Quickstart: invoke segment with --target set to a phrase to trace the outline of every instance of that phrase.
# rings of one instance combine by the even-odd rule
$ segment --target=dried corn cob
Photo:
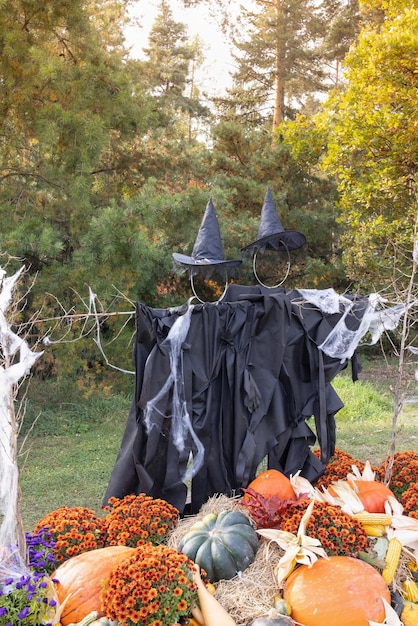
[[[391,525],[392,521],[392,517],[389,515],[381,513],[369,513],[364,511],[360,513],[354,514],[351,516],[356,519],[363,525],[368,525],[373,526],[378,525],[387,526]]]
[[[403,592],[402,594],[405,600],[413,602],[418,602],[418,585],[414,580],[410,579],[406,579],[402,584],[402,588]]]
[[[362,526],[364,530],[368,536],[376,537],[380,537],[384,535],[386,531],[386,526],[380,525],[362,524]]]
[[[382,576],[387,584],[389,586],[392,581],[399,563],[399,561],[402,549],[402,545],[397,538],[394,537],[390,539],[385,559],[385,566],[382,572]]]

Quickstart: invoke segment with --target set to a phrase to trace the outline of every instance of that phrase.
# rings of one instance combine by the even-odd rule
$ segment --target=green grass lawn
[[[101,504],[117,454],[124,428],[124,421],[121,415],[113,420],[108,419],[100,425],[96,424],[88,432],[78,435],[59,434],[32,438],[27,455],[21,465],[21,481],[22,494],[21,509],[26,530],[31,530],[39,519],[49,512],[61,506],[84,506],[99,512]]]
[[[376,464],[380,464],[390,451],[393,411],[393,404],[392,395],[376,389],[371,383],[358,381],[354,384],[346,375],[337,377],[332,384],[345,406],[336,414],[337,440],[337,446],[351,454],[356,458]],[[413,450],[418,452],[418,405],[405,405],[397,421],[396,438],[396,449],[400,451]]]
[[[99,513],[102,500],[119,448],[131,402],[131,398],[121,396],[80,398],[75,394],[65,403],[59,403],[53,390],[44,384],[42,393],[37,390],[33,400],[29,400],[21,440],[34,417],[40,415],[33,430],[28,434],[24,450],[20,458],[20,481],[22,493],[21,507],[25,530],[30,531],[45,514],[61,506],[85,506]],[[389,386],[382,376],[376,380],[363,380],[353,383],[348,373],[342,373],[332,383],[345,406],[336,416],[337,428],[337,446],[361,460],[379,464],[388,454],[390,446],[393,403]],[[397,431],[397,451],[413,450],[418,452],[418,405],[408,405],[400,416]]]
[[[31,433],[27,438],[20,459],[20,483],[22,492],[21,509],[26,530],[31,530],[38,520],[47,513],[61,506],[85,506],[99,512],[102,501],[122,438],[131,402],[128,398],[121,396],[114,396],[110,398],[87,398],[52,407],[41,414]],[[28,411],[35,414],[36,404]]]

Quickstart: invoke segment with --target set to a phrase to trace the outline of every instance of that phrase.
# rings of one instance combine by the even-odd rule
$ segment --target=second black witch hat
[[[306,242],[306,237],[302,233],[292,230],[285,230],[282,225],[272,196],[270,188],[267,188],[262,209],[258,232],[257,240],[240,249],[243,254],[253,254],[259,250],[289,251],[297,249],[303,246]]]

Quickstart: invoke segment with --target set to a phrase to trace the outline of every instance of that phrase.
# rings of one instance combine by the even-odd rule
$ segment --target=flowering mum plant
[[[323,487],[327,488],[334,482],[340,480],[346,480],[347,476],[353,469],[353,464],[362,473],[365,467],[365,463],[357,460],[350,454],[338,448],[336,448],[334,453],[327,465],[325,471],[315,482],[315,487],[319,489]],[[320,450],[314,450],[315,456],[320,457]],[[377,470],[377,467],[371,466],[372,471]]]
[[[0,626],[51,626],[59,621],[58,612],[58,606],[52,582],[46,575],[39,572],[29,572],[21,575],[9,576],[0,582]]]
[[[138,547],[134,555],[115,568],[104,583],[101,593],[101,608],[108,618],[119,621],[119,626],[134,626],[138,624],[150,626],[161,626],[177,623],[181,617],[190,614],[190,610],[197,601],[197,588],[193,581],[194,563],[183,554],[164,545],[153,546],[150,542]]]
[[[92,510],[84,507],[77,507],[71,508],[64,506],[49,513],[37,523],[34,533],[38,533],[47,529],[50,534],[51,538],[55,543],[54,550],[54,555],[57,563],[63,562],[71,557],[86,551],[103,547],[103,520],[97,517]]]
[[[397,499],[400,499],[405,491],[407,491],[410,486],[418,482],[418,454],[413,451],[406,451],[402,452],[395,452],[393,460],[392,471],[389,487],[392,491]],[[390,455],[388,455],[381,465],[377,472],[378,478],[383,481],[385,477],[387,466],[390,461]]]
[[[418,483],[414,483],[409,486],[407,490],[403,492],[400,501],[404,508],[404,514],[418,519]]]
[[[306,525],[306,535],[318,539],[328,556],[345,556],[358,557],[360,551],[367,551],[369,546],[366,533],[361,523],[350,515],[342,511],[340,507],[323,502],[315,502]],[[299,526],[308,504],[309,500],[302,500],[288,506],[283,512],[278,529],[296,534]]]
[[[179,511],[169,503],[161,499],[154,499],[146,494],[142,493],[138,495],[128,495],[121,499],[113,497],[109,499],[109,505],[103,508],[109,512],[104,520],[105,534],[105,545],[124,545],[135,548],[149,541],[155,545],[163,542],[168,532],[174,528],[178,521]]]

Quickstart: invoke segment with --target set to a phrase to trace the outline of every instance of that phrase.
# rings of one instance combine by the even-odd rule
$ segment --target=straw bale
[[[262,539],[254,562],[239,575],[230,580],[222,580],[217,583],[215,596],[232,617],[239,624],[245,624],[255,618],[269,613],[273,607],[275,597],[281,595],[274,569],[284,552],[277,545]]]
[[[246,624],[257,617],[266,614],[272,609],[275,596],[279,595],[280,591],[274,569],[284,552],[276,544],[271,543],[260,537],[260,546],[253,563],[247,568],[232,579],[218,581],[215,585],[216,590],[215,597],[239,625]],[[210,513],[218,514],[225,510],[239,510],[249,517],[247,508],[241,504],[239,497],[230,498],[220,493],[208,499],[197,514],[180,519],[176,527],[170,534],[167,540],[169,546],[176,549],[183,536],[188,532],[192,525]]]

